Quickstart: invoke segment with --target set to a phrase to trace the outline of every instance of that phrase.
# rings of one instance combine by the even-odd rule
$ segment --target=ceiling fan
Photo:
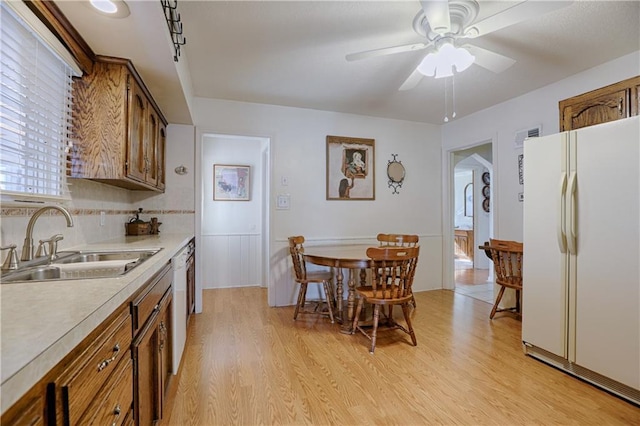
[[[425,42],[402,45],[359,52],[346,55],[347,61],[352,61],[409,51],[428,50],[424,59],[399,88],[400,91],[415,88],[425,75],[433,76],[437,78],[450,76],[457,72],[461,72],[473,63],[485,68],[495,73],[500,73],[514,64],[515,60],[495,52],[466,43],[470,40],[569,5],[573,1],[562,1],[556,2],[527,0],[510,3],[509,7],[475,23],[481,6],[477,0],[420,0],[422,8],[413,20],[413,28],[416,33],[426,38]],[[444,66],[440,63],[443,59],[447,62]]]

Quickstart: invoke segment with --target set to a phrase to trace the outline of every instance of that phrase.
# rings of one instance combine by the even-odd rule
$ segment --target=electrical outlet
[[[100,214],[100,226],[105,226],[106,219],[106,215],[105,211],[101,211]]]

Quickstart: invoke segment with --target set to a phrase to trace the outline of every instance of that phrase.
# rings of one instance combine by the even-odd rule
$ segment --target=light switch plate
[[[276,208],[280,210],[288,210],[290,207],[290,195],[288,194],[281,194],[277,196],[277,199]]]

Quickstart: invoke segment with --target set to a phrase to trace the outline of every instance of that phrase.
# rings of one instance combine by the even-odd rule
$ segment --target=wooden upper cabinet
[[[636,78],[631,88],[631,115],[633,116],[640,115],[640,78]]]
[[[146,174],[146,166],[145,137],[146,131],[145,127],[147,111],[148,109],[144,94],[138,85],[133,81],[129,81],[129,101],[128,128],[129,132],[127,145],[125,171],[128,177],[144,182]]]
[[[161,121],[159,124],[157,153],[156,157],[157,161],[157,186],[160,190],[164,191],[166,182],[165,178],[166,164],[166,127]]]
[[[164,147],[160,151],[159,144],[161,139],[160,130],[166,128],[167,122],[130,61],[126,59],[98,56],[94,64],[92,73],[75,80],[73,89],[74,95],[73,126],[74,147],[71,154],[71,177],[89,179],[133,190],[147,190],[164,191],[164,165]]]
[[[560,131],[572,130],[625,118],[638,114],[638,88],[640,84],[640,75],[633,78],[582,94],[559,102],[560,118]]]

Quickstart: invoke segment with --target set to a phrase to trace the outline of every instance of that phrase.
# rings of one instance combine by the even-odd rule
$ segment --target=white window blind
[[[42,27],[25,22],[25,15],[32,14],[22,2],[3,2],[1,3],[0,58],[0,191],[3,202],[20,201],[38,202],[69,199],[66,180],[68,149],[70,145],[72,94],[72,76],[80,74],[61,56],[59,46],[51,47],[51,42],[40,36]]]

